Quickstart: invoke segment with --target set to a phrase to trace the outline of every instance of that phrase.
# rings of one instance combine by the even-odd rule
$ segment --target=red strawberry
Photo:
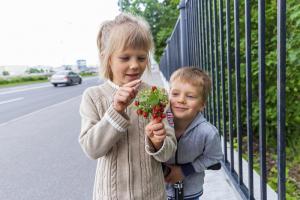
[[[148,117],[148,113],[146,112],[144,112],[143,115],[144,118],[147,118]]]
[[[163,113],[161,116],[162,119],[166,118],[166,114]]]
[[[142,115],[143,113],[142,109],[138,109],[137,112],[138,115]]]
[[[162,119],[161,117],[157,117],[155,120],[159,123],[163,120]]]
[[[159,112],[161,109],[162,108],[158,105],[157,105],[153,108],[157,111],[155,112]]]
[[[156,113],[152,115],[154,120],[155,119],[158,117],[158,113],[157,115]]]
[[[154,91],[158,88],[156,86],[152,86],[152,91]]]
[[[139,101],[135,101],[134,104],[136,106],[140,105],[139,104]]]

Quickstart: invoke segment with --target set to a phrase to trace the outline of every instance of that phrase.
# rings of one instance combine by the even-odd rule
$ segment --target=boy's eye
[[[186,96],[190,98],[194,98],[195,96],[192,94],[187,94]]]

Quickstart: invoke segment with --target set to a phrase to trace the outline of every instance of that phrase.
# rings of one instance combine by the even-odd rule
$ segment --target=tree
[[[118,4],[121,10],[127,12],[144,17],[150,25],[154,40],[155,46],[155,58],[158,62],[165,48],[167,39],[169,38],[171,34],[179,15],[179,11],[176,6],[179,4],[179,0],[119,0]]]

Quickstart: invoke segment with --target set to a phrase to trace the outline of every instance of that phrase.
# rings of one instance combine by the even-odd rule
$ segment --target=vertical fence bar
[[[234,160],[233,141],[233,129],[232,110],[232,80],[231,75],[232,77],[231,66],[231,51],[230,44],[231,46],[230,33],[230,0],[226,0],[226,30],[227,50],[227,58],[228,78],[228,105],[229,125],[230,153],[230,170],[232,174],[234,171]]]
[[[235,71],[236,79],[235,77],[236,85],[236,127],[237,131],[238,147],[238,167],[239,174],[238,179],[239,185],[243,185],[243,178],[242,157],[242,135],[241,114],[241,94],[240,89],[241,91],[240,82],[240,44],[239,23],[239,0],[234,0],[234,23],[235,53]]]
[[[266,200],[267,198],[266,187],[266,130],[265,123],[266,119],[265,104],[265,0],[259,0],[258,3],[258,50],[259,72],[259,137],[260,145],[259,143],[260,155],[260,190],[261,198],[262,200]]]
[[[208,74],[210,71],[210,39],[210,35],[211,35],[209,31],[210,31],[209,15],[208,10],[208,1],[211,1],[209,0],[205,0],[205,7],[206,23],[206,48],[207,46],[206,52],[207,56],[206,71]],[[207,109],[208,112],[207,117],[208,121],[210,121],[211,123],[212,117],[211,119],[212,114],[211,109],[211,96],[209,96],[208,99],[208,104]]]
[[[251,0],[245,0],[245,34],[246,66],[246,88],[247,120],[247,136],[248,144],[247,142],[248,150],[248,198],[249,200],[253,200],[254,199],[253,188],[253,142],[252,121],[252,83],[251,62],[251,11]]]
[[[282,200],[286,199],[286,187],[285,185],[286,179],[285,175],[286,167],[285,138],[285,98],[286,76],[286,0],[277,0],[277,60],[277,126],[278,124],[277,133],[277,153],[278,159],[277,157],[278,175],[278,200]]]
[[[200,1],[201,17],[201,28],[202,36],[201,34],[202,40],[202,45],[201,43],[202,49],[202,68],[205,72],[206,69],[205,67],[206,65],[206,37],[205,30],[206,32],[205,27],[205,16],[204,5],[204,1]],[[207,110],[205,107],[203,114],[204,112],[204,115],[207,119]]]
[[[218,26],[217,9],[217,4],[216,0],[214,0],[214,25],[215,29],[214,33],[215,55],[215,62],[216,76],[215,74],[216,80],[216,90],[217,108],[217,121],[216,125],[219,131],[221,129],[220,126],[220,90],[219,75],[219,71],[218,58],[219,60],[218,51]]]
[[[206,54],[207,50],[206,49],[206,30],[205,15],[205,6],[204,1],[199,1],[201,2],[202,16],[202,24],[203,42],[202,40],[203,48],[203,59],[204,57],[203,62],[204,60],[203,65],[203,69],[206,70],[206,62],[207,64]],[[207,110],[206,108],[205,111]]]
[[[196,29],[195,25],[196,25],[195,17],[196,13],[194,10],[195,10],[195,1],[193,0],[191,0],[191,5],[192,21],[192,30],[193,38],[191,42],[193,47],[192,50],[193,48],[193,56],[191,64],[194,66],[198,66],[196,65],[197,57],[197,53],[196,42],[194,41],[198,41],[196,39],[196,34],[197,36],[196,31],[197,33]]]
[[[200,33],[200,20],[199,15],[200,17],[199,1],[196,1],[196,6],[195,4],[196,10],[195,9],[196,17],[196,28],[197,32],[196,39],[195,44],[196,42],[196,47],[198,51],[197,56],[198,56],[197,63],[196,63],[199,68],[200,66],[201,61],[202,57],[201,59],[201,55],[200,40],[201,42]]]
[[[187,48],[189,51],[188,55],[187,53],[187,59],[188,57],[187,61],[186,66],[191,64],[191,59],[193,52],[191,48],[192,33],[191,28],[191,19],[190,15],[191,15],[190,11],[190,7],[189,2],[191,1],[186,1],[185,7],[186,15],[186,26],[187,34],[189,38],[186,42],[187,42]]]
[[[207,73],[208,71],[209,58],[208,53],[208,30],[209,32],[208,25],[207,8],[206,9],[207,5],[207,0],[203,0],[204,17],[204,22],[205,32],[204,31],[205,38],[205,63],[204,68]],[[209,111],[209,98],[207,104],[206,102],[206,107],[205,109],[206,113],[206,117],[209,122],[209,116],[210,118]]]
[[[212,121],[215,126],[216,122],[216,117],[215,100],[215,71],[214,73],[215,68],[214,45],[213,36],[214,36],[213,32],[214,30],[212,26],[213,26],[212,11],[212,0],[209,0],[209,14],[210,34],[210,56],[211,76],[212,82],[211,99],[211,105]]]
[[[196,25],[195,17],[196,13],[195,11],[194,13],[195,8],[195,4],[194,0],[191,0],[191,4],[190,8],[191,6],[192,20],[192,29],[193,39],[191,40],[193,53],[193,56],[191,64],[194,66],[198,66],[196,64],[197,58],[197,54],[196,41],[195,43],[196,39],[196,34],[197,36],[196,31],[197,33],[195,25]]]
[[[198,4],[199,8],[198,6],[199,12],[199,18],[200,32],[200,36],[199,34],[200,40],[200,45],[199,43],[200,47],[201,57],[200,64],[200,68],[203,69],[204,58],[203,54],[204,56],[203,40],[204,35],[203,32],[203,25],[202,18],[203,14],[202,5],[202,1],[197,1],[200,3]]]
[[[223,133],[224,157],[224,163],[226,163],[228,162],[227,153],[227,139],[226,120],[226,100],[225,91],[226,87],[225,82],[225,78],[224,51],[224,34],[223,29],[224,25],[223,16],[223,0],[219,0],[219,20],[220,44],[220,60],[221,74],[222,94],[222,127]]]
[[[185,0],[181,0],[180,5],[179,3],[180,15],[180,32],[181,54],[181,65],[184,66],[188,64],[188,60],[187,58],[188,52],[187,43],[188,39],[187,28],[186,8],[185,10],[186,5],[185,4]]]

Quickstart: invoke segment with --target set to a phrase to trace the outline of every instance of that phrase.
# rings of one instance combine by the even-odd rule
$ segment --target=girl
[[[150,121],[138,116],[133,108],[132,102],[138,91],[150,87],[140,80],[144,70],[150,66],[149,56],[153,48],[153,42],[149,26],[144,20],[138,17],[122,13],[113,20],[104,22],[101,27],[97,39],[103,75],[108,81],[99,86],[90,87],[84,91],[80,108],[80,113],[82,121],[79,139],[80,144],[85,153],[91,158],[98,160],[95,179],[93,197],[94,200],[126,199],[165,200],[166,196],[164,189],[164,181],[161,163],[166,161],[175,153],[176,147],[176,140],[173,129],[167,123],[167,119],[160,122]]]

